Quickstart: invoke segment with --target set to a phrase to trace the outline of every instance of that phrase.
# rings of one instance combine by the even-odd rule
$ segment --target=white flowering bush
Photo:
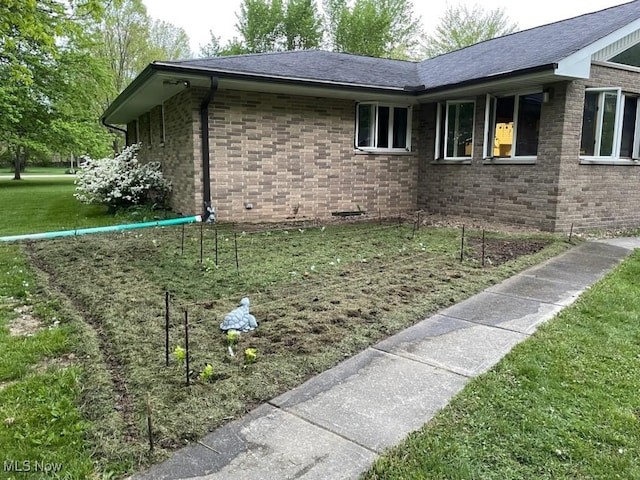
[[[140,148],[140,144],[135,144],[125,148],[120,154],[112,158],[94,159],[83,157],[80,164],[80,169],[77,174],[75,197],[82,202],[88,204],[106,204],[112,209],[124,208],[136,205],[151,204],[164,204],[171,189],[171,182],[164,178],[161,171],[159,162],[152,162],[140,164],[137,159],[137,153]]]

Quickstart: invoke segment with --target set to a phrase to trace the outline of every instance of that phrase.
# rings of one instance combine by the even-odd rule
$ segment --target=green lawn
[[[518,346],[490,372],[472,381],[448,406],[420,431],[413,434],[402,444],[377,461],[375,465],[363,478],[368,480],[391,479],[483,479],[640,479],[640,311],[640,251],[636,253],[613,274],[592,288],[573,305],[543,327],[529,340]]]
[[[28,166],[25,171],[21,172],[21,176],[40,175],[64,175],[68,169],[68,166],[64,167],[42,167]],[[14,173],[13,169],[9,167],[0,168],[0,176],[13,175]],[[69,175],[70,177],[73,175]]]
[[[33,233],[98,226],[111,224],[116,222],[115,217],[106,215],[106,207],[94,205],[83,205],[73,197],[75,189],[73,176],[57,178],[30,178],[26,177],[19,181],[8,179],[0,179],[0,236]]]
[[[35,272],[25,260],[21,246],[14,244],[0,244],[0,423],[0,450],[3,462],[3,473],[0,478],[43,479],[44,472],[35,472],[35,462],[44,462],[59,470],[56,474],[50,472],[45,478],[93,478],[96,469],[91,444],[87,441],[90,424],[80,406],[84,380],[89,373],[77,358],[82,350],[93,353],[90,332],[83,330],[83,324],[72,311],[47,290],[46,279]],[[74,197],[73,177],[56,179],[0,180],[0,236],[86,226],[103,225],[115,222],[102,207],[82,206]],[[27,461],[32,472],[11,472],[4,469],[7,464],[24,468]],[[10,335],[10,327],[23,329],[20,335]]]
[[[414,232],[412,224],[318,226],[313,223],[284,231],[246,232],[219,225],[219,266],[215,262],[215,229],[204,227],[203,262],[199,263],[199,226],[187,226],[183,253],[180,227],[65,238],[20,245],[0,245],[1,268],[7,272],[7,284],[0,289],[4,328],[0,343],[0,382],[5,382],[0,413],[10,420],[6,436],[0,436],[0,451],[10,451],[12,457],[44,455],[66,464],[68,478],[84,478],[86,471],[126,473],[166,457],[172,451],[263,402],[442,307],[462,299],[530,265],[568,248],[564,240],[544,234],[536,238],[497,234],[489,235],[487,267],[480,267],[478,232],[468,231],[467,258],[459,263],[460,229],[423,228]],[[72,197],[73,183],[64,179],[0,183],[0,216],[5,235],[115,222],[101,208],[80,206]],[[226,340],[217,330],[222,316],[248,294],[260,326],[256,332],[241,336],[236,357],[227,356]],[[163,307],[165,290],[171,291],[171,349],[185,344],[181,304],[192,303],[190,337],[191,387],[185,387],[183,367],[172,354],[169,367],[164,367]],[[8,336],[7,328],[19,315],[15,309],[27,305],[41,324],[31,337]],[[505,262],[504,254],[523,244],[531,252],[531,242],[548,246],[536,254]],[[155,451],[149,454],[145,419],[147,399],[153,412]],[[257,362],[244,368],[243,349],[256,348]],[[213,376],[205,383],[197,376],[208,362],[213,368]],[[53,385],[49,398],[34,387],[42,383]],[[234,243],[238,239],[239,271],[236,267]],[[65,431],[63,439],[51,433]]]

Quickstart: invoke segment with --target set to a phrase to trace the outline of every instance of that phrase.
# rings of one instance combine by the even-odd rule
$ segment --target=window
[[[395,150],[410,151],[410,108],[372,103],[359,103],[357,107],[356,136],[356,148],[363,150]]]
[[[485,131],[484,158],[510,159],[514,160],[532,158],[537,157],[541,108],[543,97],[543,93],[531,93],[500,97],[487,96],[487,106],[485,120]]]
[[[586,89],[585,96],[580,154],[583,157],[593,157],[607,160],[619,158],[636,159],[640,158],[640,137],[639,130],[640,124],[638,120],[640,103],[637,96],[622,93],[620,89],[610,88],[603,89]]]
[[[445,104],[438,104],[436,130],[436,145],[435,158],[447,160],[467,160],[471,158],[473,153],[473,135],[475,111],[475,102],[471,101],[450,101]]]

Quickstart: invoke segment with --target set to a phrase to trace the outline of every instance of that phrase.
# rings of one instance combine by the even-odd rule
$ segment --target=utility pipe
[[[210,159],[209,136],[209,106],[213,99],[218,87],[218,79],[214,76],[210,76],[210,88],[206,96],[203,100],[200,106],[201,124],[201,143],[203,186],[203,216],[208,224],[215,222],[215,210],[211,204],[210,175]]]
[[[0,237],[0,241],[7,242],[25,240],[34,240],[83,235],[87,234],[111,232],[128,230],[155,227],[167,226],[191,223],[201,222],[203,218],[199,215],[194,216],[163,220],[158,221],[127,224],[98,227],[70,230],[46,232],[42,233],[8,236]]]

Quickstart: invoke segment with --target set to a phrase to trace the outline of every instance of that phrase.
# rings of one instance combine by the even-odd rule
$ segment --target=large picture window
[[[450,101],[445,104],[439,104],[437,112],[436,135],[436,159],[453,160],[467,160],[471,158],[473,154],[473,136],[475,112],[475,102],[471,101]]]
[[[543,97],[542,92],[499,97],[487,96],[487,105],[485,123],[485,135],[484,158],[510,159],[527,159],[536,158],[538,151],[538,146],[541,108]]]
[[[604,89],[586,89],[585,97],[580,153],[581,157],[601,159],[640,159],[639,108],[638,96],[634,95],[623,94],[619,88],[606,88]]]
[[[359,103],[357,107],[356,132],[356,148],[369,151],[381,150],[410,151],[411,120],[409,107],[396,106],[373,103]]]

